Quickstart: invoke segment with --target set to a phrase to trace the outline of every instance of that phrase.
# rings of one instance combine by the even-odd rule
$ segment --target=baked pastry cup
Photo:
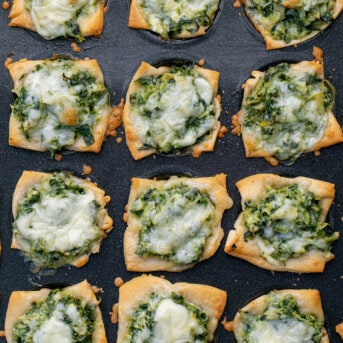
[[[6,338],[8,343],[19,342],[26,342],[33,338],[40,339],[51,342],[57,342],[62,339],[63,341],[77,339],[80,341],[86,340],[96,343],[106,343],[107,341],[99,303],[93,291],[92,286],[85,280],[77,284],[59,289],[53,289],[43,288],[37,291],[13,291],[10,297],[6,314],[5,327]]]
[[[258,337],[258,341],[265,342],[301,342],[309,341],[324,343],[328,343],[329,339],[324,324],[324,314],[321,303],[320,294],[318,290],[312,289],[287,289],[272,291],[255,299],[239,310],[234,319],[233,324],[234,333],[237,343],[245,342]]]
[[[13,232],[11,248],[21,250],[23,254],[28,260],[33,261],[36,267],[55,268],[68,264],[80,268],[88,262],[90,254],[99,252],[101,242],[108,232],[112,229],[113,223],[105,207],[110,200],[108,195],[94,183],[62,172],[50,173],[31,171],[24,171],[17,184],[13,196],[12,208],[13,216]]]
[[[224,250],[230,255],[238,257],[264,269],[279,271],[286,271],[304,273],[312,273],[323,272],[327,261],[333,260],[334,256],[330,251],[332,242],[338,239],[339,232],[331,233],[325,220],[335,195],[334,184],[327,182],[304,177],[288,178],[272,174],[257,174],[238,181],[236,185],[241,195],[243,210],[234,224],[234,229],[229,232]]]
[[[220,98],[218,92],[219,72],[203,68],[196,65],[178,65],[155,67],[143,61],[131,81],[128,89],[124,108],[123,119],[127,145],[134,159],[138,160],[156,153],[175,154],[190,152],[197,158],[203,151],[213,151],[220,126],[219,118],[221,110]]]
[[[131,0],[130,5],[130,10],[128,26],[135,29],[149,30],[157,34],[163,39],[169,40],[178,39],[186,39],[204,35],[213,22],[216,14],[219,10],[220,0],[207,0],[197,3],[196,6],[188,1],[177,1],[173,0],[165,3],[154,0]]]
[[[243,103],[240,111],[232,119],[234,126],[233,133],[242,134],[243,141],[247,157],[263,157],[273,165],[277,165],[280,161],[286,164],[293,164],[301,154],[313,151],[339,143],[343,142],[343,132],[333,113],[335,105],[335,90],[332,84],[324,78],[324,70],[323,63],[316,61],[303,61],[293,64],[281,63],[264,71],[252,71],[252,78],[248,79],[244,85]]]
[[[158,180],[133,178],[126,214],[127,228],[124,234],[124,252],[126,267],[129,271],[137,271],[142,272],[163,270],[174,272],[178,272],[192,267],[197,263],[213,256],[219,247],[224,234],[221,224],[221,220],[225,210],[231,208],[233,203],[227,192],[225,174],[219,174],[213,177],[193,178],[173,176],[166,180]]]
[[[263,37],[267,50],[277,49],[296,45],[308,40],[325,30],[339,15],[342,11],[343,7],[343,0],[324,0],[310,5],[306,2],[298,0],[293,1],[285,0],[284,1],[274,0],[270,2],[259,2],[255,0],[240,0],[244,7],[245,13],[256,29]]]
[[[201,339],[201,341],[212,342],[220,318],[226,305],[227,296],[226,292],[212,286],[180,282],[173,284],[165,279],[149,275],[143,275],[126,282],[119,290],[119,298],[118,315],[119,323],[117,339],[117,343],[130,342],[130,339],[137,339],[143,335],[147,338],[157,338],[161,341],[167,341],[182,342],[192,342]]]
[[[88,36],[100,36],[103,30],[105,8],[105,0],[75,0],[71,1],[65,0],[48,1],[36,0],[24,1],[26,0],[14,0],[11,11],[9,15],[10,21],[9,26],[15,26],[37,32],[42,37],[47,40],[54,39],[60,37],[72,37],[81,42]]]
[[[23,59],[8,65],[8,69],[14,84],[13,92],[18,96],[11,106],[12,110],[9,126],[9,144],[17,147],[39,151],[50,151],[52,155],[63,149],[78,151],[99,152],[101,148],[105,135],[111,108],[109,102],[109,94],[105,86],[101,70],[96,60],[92,59],[76,60],[66,56],[57,56],[51,59],[41,60],[31,60]]]

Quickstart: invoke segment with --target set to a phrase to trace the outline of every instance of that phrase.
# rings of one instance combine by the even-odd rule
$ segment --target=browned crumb
[[[343,323],[341,323],[337,325],[336,326],[335,328],[337,334],[338,333],[340,336],[342,340],[343,338]]]
[[[228,322],[226,319],[226,316],[221,323],[226,331],[231,332],[233,331],[233,321]]]
[[[2,7],[4,10],[8,10],[10,6],[10,3],[7,1],[3,1],[2,3]]]
[[[91,166],[87,165],[88,164],[83,164],[82,175],[88,175],[92,173],[92,169]]]
[[[206,59],[202,58],[198,61],[198,65],[200,66],[204,66],[205,62],[205,60]]]
[[[279,165],[279,163],[278,159],[274,158],[276,157],[270,156],[265,156],[265,158],[264,156],[265,160],[273,166],[275,167]]]
[[[167,278],[166,277],[165,275],[161,274],[159,277],[163,279]]]
[[[121,126],[122,122],[123,113],[124,105],[124,99],[121,99],[120,103],[112,108],[110,116],[108,122],[106,134],[105,136],[109,136],[116,137],[117,133],[116,129]]]
[[[103,289],[96,286],[91,286],[94,293],[94,294],[103,293],[104,293]]]
[[[315,156],[317,156],[317,157],[321,155],[319,154],[321,154],[319,150],[318,150],[314,152]]]
[[[78,46],[76,42],[72,42],[71,45],[71,47],[74,52],[79,53],[81,50],[79,46]]]
[[[111,200],[111,197],[108,195],[107,194],[104,198],[104,199],[107,205]]]
[[[4,330],[0,330],[0,337],[6,337],[6,335]]]
[[[232,128],[231,133],[236,135],[240,136],[242,132],[239,120],[240,115],[239,113],[237,114],[232,116],[231,120],[232,122]]]
[[[240,8],[242,4],[241,4],[240,0],[236,0],[233,5],[234,8]]]
[[[9,64],[10,66],[13,62],[13,61],[11,57],[7,57],[4,63],[4,65],[8,70]]]
[[[316,46],[313,46],[312,54],[315,60],[316,61],[320,63],[323,63],[323,50],[320,48]]]
[[[219,138],[224,138],[225,134],[228,132],[228,128],[227,127],[222,125],[219,130],[218,135]]]
[[[128,220],[128,214],[126,211],[123,215],[123,220],[126,224]]]
[[[119,304],[117,303],[113,305],[112,310],[110,313],[111,317],[111,321],[113,324],[117,324],[118,322],[118,310]]]
[[[119,144],[123,142],[123,138],[122,137],[118,137],[117,139],[116,137],[116,142]]]
[[[120,277],[116,277],[114,280],[114,285],[118,288],[119,288],[124,284],[124,280]]]
[[[54,155],[54,159],[57,161],[61,161],[62,159],[62,154],[61,153],[57,153]]]
[[[218,94],[217,93],[216,98],[219,102],[220,103],[222,103],[222,98],[220,94]]]

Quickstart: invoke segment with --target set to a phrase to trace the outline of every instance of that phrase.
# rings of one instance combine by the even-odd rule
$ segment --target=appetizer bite
[[[333,113],[335,105],[335,90],[332,84],[324,78],[324,71],[323,64],[318,61],[303,61],[295,64],[283,63],[270,67],[265,71],[252,71],[252,77],[244,85],[244,94],[241,110],[232,119],[234,127],[233,133],[242,134],[243,141],[247,157],[264,157],[271,165],[276,165],[280,162],[291,166],[301,154],[313,151],[318,151],[322,148],[343,142],[343,132]]]
[[[55,268],[65,265],[72,265],[80,268],[88,262],[90,254],[99,252],[101,241],[112,228],[113,220],[109,217],[105,207],[110,200],[110,196],[105,196],[105,192],[93,183],[62,172],[48,173],[29,171],[24,171],[16,186],[13,198],[12,208],[14,220],[13,227],[12,248],[21,250],[24,256],[38,267]]]
[[[15,291],[11,294],[6,314],[5,327],[6,338],[8,343],[31,342],[82,342],[103,343],[107,342],[102,316],[99,306],[99,302],[96,298],[91,285],[85,280],[75,285],[59,289],[53,289],[43,288],[37,291]]]
[[[233,326],[234,333],[237,343],[256,342],[280,343],[285,342],[305,342],[328,343],[329,339],[324,324],[324,315],[321,303],[320,294],[318,290],[310,289],[297,290],[289,289],[272,291],[265,295],[258,297],[239,310],[234,319]]]
[[[14,0],[12,8],[9,15],[10,21],[9,26],[21,27],[36,32],[42,37],[47,40],[51,40],[60,37],[72,37],[80,42],[84,41],[86,36],[97,36],[101,35],[103,28],[105,8],[105,0],[55,0],[51,1],[41,0]]]
[[[225,291],[207,285],[184,283],[171,284],[168,280],[149,275],[143,275],[127,282],[119,288],[119,322],[117,343],[132,342],[212,342],[220,318],[226,305],[227,295]]]
[[[339,232],[330,232],[329,225],[325,220],[335,195],[334,184],[304,177],[287,178],[272,174],[257,174],[241,180],[236,184],[241,195],[243,210],[234,224],[235,229],[230,231],[225,246],[225,252],[245,260],[264,269],[304,273],[323,272],[327,261],[333,260],[334,256],[330,251],[332,243],[339,238]]]
[[[204,151],[213,151],[220,125],[219,118],[221,110],[220,98],[218,92],[219,72],[188,64],[164,66],[156,68],[143,61],[128,88],[124,110],[123,119],[126,136],[127,144],[134,159],[138,160],[155,153],[174,154],[185,152],[191,152],[196,158]]]
[[[23,59],[8,65],[8,69],[14,84],[14,93],[18,96],[11,107],[12,111],[9,126],[9,144],[17,147],[39,151],[49,151],[53,155],[62,149],[93,152],[99,152],[103,142],[111,109],[109,101],[109,94],[104,84],[103,76],[97,61],[89,59],[75,60],[62,55],[54,58],[45,60],[29,60]]]
[[[313,37],[328,27],[339,15],[343,8],[343,0],[321,0],[314,2],[307,0],[302,1],[300,0],[291,1],[283,0],[262,1],[254,0],[240,0],[244,7],[245,13],[257,30],[262,36],[265,42],[267,50],[282,48],[299,44]]]
[[[152,0],[132,0],[130,6],[129,27],[137,29],[149,30],[157,34],[162,38],[167,40],[178,39],[186,39],[204,35],[206,31],[212,24],[216,14],[219,8],[220,0],[172,0],[168,1]]]
[[[224,233],[221,227],[221,220],[225,210],[231,208],[233,203],[226,190],[226,175],[220,174],[213,177],[198,178],[172,177],[167,180],[156,180],[133,178],[126,216],[128,226],[124,235],[124,251],[126,266],[129,271],[137,271],[141,272],[163,270],[178,272],[193,267],[195,263],[212,257],[217,250],[223,237]]]

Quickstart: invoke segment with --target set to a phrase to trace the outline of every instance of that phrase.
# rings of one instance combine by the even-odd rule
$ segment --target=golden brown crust
[[[341,323],[337,325],[336,324],[335,329],[336,333],[340,335],[338,336],[342,337],[340,338],[343,339],[343,323]]]
[[[82,15],[77,18],[77,21],[79,25],[81,35],[84,37],[91,36],[100,36],[102,33],[104,24],[105,2],[104,0],[100,0],[98,3],[94,12],[89,11],[86,15]],[[30,11],[26,7],[25,0],[14,0],[9,16],[10,20],[9,26],[13,26],[24,28],[32,31],[36,31],[35,25],[32,19]]]
[[[138,197],[145,191],[149,189],[168,187],[181,182],[190,186],[199,188],[201,191],[204,190],[208,193],[215,206],[215,211],[212,228],[212,235],[207,239],[204,252],[199,261],[200,262],[213,256],[217,250],[223,237],[224,233],[221,227],[221,219],[225,210],[231,208],[233,203],[227,192],[226,185],[226,174],[219,174],[213,177],[195,178],[173,177],[168,180],[156,180],[133,178],[128,204],[127,212],[128,216],[128,225],[124,235],[124,252],[126,267],[129,271],[138,271],[142,272],[157,271],[169,271],[178,272],[193,267],[195,264],[180,265],[157,256],[141,257],[136,253],[139,241],[139,236],[141,225],[138,219],[131,215],[131,210],[134,200]]]
[[[298,290],[290,289],[286,289],[284,290],[275,290],[274,292],[278,295],[284,296],[289,294],[293,296],[296,300],[298,305],[301,312],[313,314],[320,320],[324,322],[324,313],[322,307],[320,295],[319,291],[314,289],[302,289]],[[236,337],[241,335],[242,327],[241,329],[242,322],[242,318],[240,314],[242,312],[246,312],[256,314],[262,314],[264,311],[268,297],[268,294],[259,297],[250,302],[245,306],[241,309],[237,313],[234,319],[234,332]],[[329,343],[329,339],[325,328],[324,327],[321,343]]]
[[[128,24],[129,28],[148,30],[152,29],[149,23],[143,15],[139,5],[138,0],[131,0],[130,6],[130,10]],[[183,30],[179,33],[174,35],[172,39],[187,39],[205,35],[206,31],[212,24],[206,26],[199,26],[198,30],[192,32],[186,31],[188,30]]]
[[[275,164],[275,157],[271,156],[269,152],[261,147],[262,148],[256,148],[259,142],[256,137],[246,134],[241,129],[240,124],[243,113],[244,115],[244,110],[240,110],[232,119],[234,127],[234,133],[239,134],[242,132],[242,136],[244,147],[245,147],[246,157],[263,157],[272,165],[277,165],[278,162]],[[343,132],[340,125],[331,111],[328,114],[328,122],[323,135],[317,143],[307,149],[302,153],[307,153],[313,151],[317,151],[322,148],[337,144],[343,142]],[[323,64],[316,61],[303,61],[296,64],[291,64],[292,70],[301,72],[308,71],[320,78],[324,78],[324,69]],[[264,77],[265,73],[256,70],[252,72],[252,78],[248,79],[244,85],[243,102],[251,93],[254,90],[260,79]]]
[[[226,292],[212,286],[186,283],[179,283],[171,284],[168,280],[150,275],[143,275],[126,282],[119,290],[119,325],[118,330],[117,343],[122,343],[133,311],[143,302],[146,301],[153,292],[163,297],[168,297],[174,292],[180,294],[186,301],[194,304],[207,314],[210,319],[209,324],[208,342],[213,341],[214,335],[217,325],[226,305],[227,296]]]
[[[53,174],[33,171],[24,171],[18,181],[13,195],[12,204],[12,210],[13,218],[16,218],[19,204],[20,202],[25,196],[28,190],[33,186],[42,182],[45,178],[49,178]],[[110,200],[110,197],[106,196],[104,190],[100,189],[96,184],[90,181],[74,177],[73,176],[73,181],[93,193],[96,201],[98,202],[101,208],[102,223],[101,223],[99,228],[103,233],[103,239],[107,233],[111,231],[113,227],[113,219],[109,216],[105,207]],[[78,257],[73,261],[70,264],[76,267],[83,267],[88,261],[90,256],[86,254]],[[13,234],[12,239],[11,248],[20,250],[23,248]],[[93,245],[90,253],[98,253],[100,249],[101,239],[97,244]]]
[[[242,212],[234,224],[234,229],[229,232],[224,250],[228,254],[245,260],[264,269],[279,271],[285,271],[305,273],[323,272],[326,263],[334,258],[333,253],[325,253],[318,250],[309,251],[297,258],[288,259],[283,265],[274,265],[261,256],[261,252],[254,240],[245,241],[244,235],[247,230],[244,225]],[[247,200],[257,201],[264,196],[266,187],[270,186],[279,188],[288,185],[297,184],[307,191],[313,192],[316,196],[320,198],[319,205],[323,208],[319,221],[324,222],[335,195],[335,188],[334,184],[304,177],[288,178],[283,177],[273,174],[258,174],[239,180],[236,184],[241,195],[243,211]]]
[[[134,81],[140,78],[150,76],[157,76],[169,71],[170,67],[164,66],[156,68],[148,63],[143,61],[134,76],[129,86],[126,96],[126,101],[123,114],[123,121],[126,137],[126,142],[131,154],[135,160],[138,160],[153,154],[156,153],[156,149],[140,149],[143,143],[138,133],[140,129],[135,124],[131,114],[131,108],[130,101],[131,95],[135,93],[138,87]],[[217,120],[215,126],[212,130],[209,138],[206,139],[202,142],[190,147],[190,152],[197,158],[203,151],[213,151],[220,126],[219,118],[221,110],[221,103],[217,97],[215,97],[214,101],[216,113],[215,117]],[[203,68],[199,66],[195,66],[196,71],[209,82],[213,90],[213,94],[217,95],[218,91],[219,77],[219,73],[216,71]]]
[[[266,31],[261,23],[258,19],[254,14],[247,11],[244,5],[245,12],[257,31],[261,34],[265,42],[266,50],[270,50],[283,48],[289,46],[294,46],[310,39],[327,28],[331,23],[326,24],[322,26],[320,30],[314,31],[310,34],[302,38],[298,39],[291,40],[289,43],[283,40],[279,40],[274,38]],[[336,0],[333,18],[336,19],[343,9],[343,0]],[[283,5],[288,8],[294,8],[299,1],[300,0],[292,0],[290,1],[283,1]],[[240,0],[245,6],[245,0]]]
[[[102,143],[103,143],[107,127],[108,120],[110,113],[110,108],[109,106],[108,114],[103,116],[97,123],[93,129],[94,144],[86,145],[82,137],[77,138],[73,144],[63,147],[64,149],[83,152],[91,152],[98,153],[101,149]],[[38,151],[47,151],[47,150],[40,140],[30,139],[32,140],[27,140],[20,129],[21,123],[19,119],[11,113],[9,124],[9,145],[26,149]],[[38,65],[46,62],[49,60],[32,60],[22,59],[18,61],[8,64],[7,67],[14,84],[14,89],[18,89],[22,83],[21,77],[26,74],[31,72]],[[104,81],[103,75],[98,62],[94,59],[85,59],[81,60],[74,60],[75,64],[80,71],[89,71],[99,82],[103,83]]]
[[[25,314],[32,304],[34,302],[38,302],[43,300],[47,297],[51,290],[46,288],[43,288],[38,291],[13,291],[10,297],[6,314],[5,325],[6,338],[8,343],[13,343],[12,334],[12,329],[21,315]],[[105,343],[107,342],[104,324],[103,325],[102,315],[99,306],[98,307],[99,302],[96,298],[91,286],[86,279],[85,280],[77,284],[62,289],[73,296],[84,300],[88,303],[96,306],[96,311],[95,328],[92,339],[92,342],[97,343]]]

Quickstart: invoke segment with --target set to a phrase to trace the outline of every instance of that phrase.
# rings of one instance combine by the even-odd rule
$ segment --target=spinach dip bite
[[[127,228],[124,234],[124,253],[126,266],[129,271],[137,271],[141,272],[163,270],[178,272],[193,267],[195,263],[205,260],[213,256],[217,250],[223,237],[224,233],[221,227],[221,221],[224,211],[232,207],[233,203],[227,192],[226,185],[226,175],[219,174],[213,177],[195,178],[179,177],[173,176],[166,180],[157,180],[132,178],[131,190],[126,213],[124,217],[127,221]]]
[[[293,1],[287,0],[274,0],[270,1],[262,0],[240,0],[244,7],[245,12],[247,16],[262,36],[265,42],[267,50],[282,48],[295,45],[305,41],[313,37],[328,27],[339,15],[343,8],[343,0],[318,0],[314,2],[310,0],[297,0]]]
[[[156,68],[143,61],[128,87],[124,109],[123,118],[127,145],[134,159],[138,160],[155,153],[170,154],[176,154],[191,152],[196,158],[204,151],[213,151],[220,125],[219,118],[221,110],[220,98],[218,93],[219,72],[203,68],[196,65],[181,65],[163,66]]]
[[[213,22],[220,5],[220,0],[143,0],[131,0],[128,27],[137,29],[149,30],[157,34],[163,39],[167,40],[180,39],[186,39],[204,35]]]
[[[96,60],[87,59],[81,60],[75,60],[66,56],[57,56],[51,59],[41,60],[29,60],[23,59],[8,65],[8,69],[14,84],[14,93],[18,96],[11,106],[12,110],[9,126],[9,144],[17,147],[39,151],[48,151],[53,155],[63,149],[92,152],[99,152],[104,139],[111,109],[109,95],[104,83],[102,72]]]
[[[37,291],[13,291],[9,300],[6,316],[5,325],[6,338],[8,343],[29,343],[33,342],[48,343],[59,342],[63,343],[68,342],[73,343],[82,342],[103,343],[107,342],[101,311],[99,307],[99,303],[90,284],[85,280],[77,284],[60,289],[53,289],[43,288]]]
[[[318,61],[303,61],[295,64],[283,63],[270,67],[265,71],[252,71],[252,78],[248,79],[244,85],[244,92],[241,110],[232,119],[234,127],[233,133],[242,134],[243,141],[247,157],[263,157],[274,166],[281,162],[288,165],[292,164],[299,158],[301,154],[313,151],[318,151],[322,148],[343,142],[343,132],[333,113],[336,93],[332,84],[324,78],[324,71],[323,64]]]
[[[9,26],[14,26],[24,28],[38,33],[43,39],[50,40],[60,37],[72,37],[80,42],[84,41],[86,36],[97,36],[101,35],[103,28],[105,8],[105,0],[14,0],[12,8],[9,15],[10,21]]]
[[[200,343],[212,342],[220,318],[226,305],[227,295],[225,291],[206,285],[180,282],[172,284],[166,279],[149,275],[142,275],[127,282],[119,288],[119,300],[118,315],[119,323],[117,339],[117,343],[142,342],[159,342],[170,343],[179,342]]]
[[[286,290],[276,290],[255,299],[239,310],[234,319],[233,324],[233,330],[237,343],[286,343],[290,342],[297,343],[328,343],[329,339],[324,324],[324,316],[319,291],[314,289],[304,289],[298,290],[288,289]]]
[[[90,254],[99,252],[101,241],[112,228],[113,222],[109,216],[105,207],[110,200],[110,196],[105,196],[105,192],[92,182],[81,179],[64,172],[46,173],[31,171],[24,171],[18,182],[13,195],[12,211],[14,219],[13,224],[13,234],[11,248],[21,250],[26,259],[34,262],[35,266],[54,269],[64,265],[72,265],[80,268],[88,262]]]
[[[225,252],[229,254],[243,259],[264,269],[305,273],[323,272],[327,261],[333,260],[334,256],[330,251],[332,243],[339,238],[339,232],[331,232],[329,224],[325,222],[329,209],[334,199],[335,191],[334,184],[327,182],[304,177],[288,178],[272,174],[258,174],[239,180],[236,184],[242,198],[242,211],[234,225],[235,229],[230,231],[225,246]]]

